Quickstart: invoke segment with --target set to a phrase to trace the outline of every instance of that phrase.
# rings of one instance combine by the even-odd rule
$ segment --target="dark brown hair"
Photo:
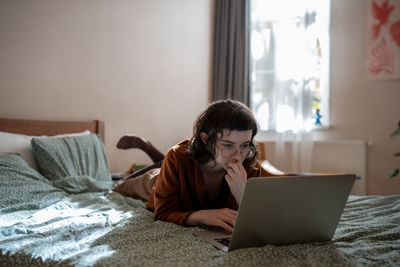
[[[258,125],[250,109],[242,103],[238,101],[228,99],[214,102],[204,111],[200,114],[193,126],[193,137],[191,138],[188,150],[192,158],[202,164],[215,159],[215,146],[219,133],[222,137],[223,129],[243,131],[251,130],[252,132],[250,147],[255,151],[254,155],[250,158],[246,158],[243,164],[245,168],[252,165],[258,157],[258,150],[253,141],[254,136],[258,133]],[[206,144],[201,140],[200,133],[205,132],[208,136]]]

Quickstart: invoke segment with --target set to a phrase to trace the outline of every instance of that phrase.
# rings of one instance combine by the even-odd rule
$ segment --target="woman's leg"
[[[155,147],[151,143],[151,142],[141,137],[134,134],[126,134],[120,138],[117,144],[117,148],[124,149],[129,149],[136,148],[141,150],[147,154],[151,159],[155,163],[147,167],[134,172],[123,178],[126,180],[140,176],[144,174],[148,171],[155,168],[160,168],[165,155]]]
[[[148,201],[149,197],[156,182],[160,173],[160,169],[155,168],[155,169],[150,170],[141,175],[139,175],[133,179],[125,179],[120,182],[114,189],[114,191],[119,193],[124,196],[131,197],[135,199],[139,199],[145,202]]]
[[[137,177],[138,176],[142,175],[149,171],[149,170],[157,168],[161,168],[162,162],[163,161],[159,161],[145,168],[135,171],[134,172],[130,174],[125,177],[124,176],[124,180],[126,180]]]
[[[128,149],[135,148],[140,149],[146,153],[152,160],[156,164],[163,160],[165,156],[162,152],[155,147],[147,140],[141,137],[134,134],[127,134],[120,138],[120,139],[117,144],[117,148],[124,149]]]
[[[136,148],[144,151],[153,161],[155,163],[147,167],[134,172],[126,176],[116,187],[114,191],[126,196],[147,201],[151,193],[153,186],[157,180],[160,169],[165,155],[155,147],[147,140],[143,138],[133,134],[127,134],[120,138],[117,144],[117,148],[123,149],[127,149]]]

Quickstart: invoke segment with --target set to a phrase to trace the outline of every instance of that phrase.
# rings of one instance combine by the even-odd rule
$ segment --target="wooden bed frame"
[[[85,121],[62,121],[40,120],[11,119],[9,118],[0,118],[0,131],[20,134],[31,135],[49,135],[49,136],[68,133],[74,133],[83,131],[88,130],[93,133],[99,134],[104,143],[105,138],[104,131],[104,122],[99,120]]]

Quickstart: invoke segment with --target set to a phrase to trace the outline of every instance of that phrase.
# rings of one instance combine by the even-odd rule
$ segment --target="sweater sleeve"
[[[167,154],[163,161],[163,162],[156,186],[154,189],[154,205],[155,219],[175,223],[181,225],[185,225],[185,219],[194,211],[182,212],[183,208],[181,203],[180,194],[180,190],[182,190],[179,179],[178,165],[178,161],[174,150],[172,148]]]

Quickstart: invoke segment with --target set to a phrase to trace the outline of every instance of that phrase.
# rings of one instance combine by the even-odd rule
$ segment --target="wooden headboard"
[[[99,134],[104,142],[104,122],[99,120],[85,121],[61,121],[39,120],[10,119],[6,118],[0,118],[0,131],[29,135],[47,135],[49,136],[67,133],[74,133],[83,131],[88,130],[93,133]]]

